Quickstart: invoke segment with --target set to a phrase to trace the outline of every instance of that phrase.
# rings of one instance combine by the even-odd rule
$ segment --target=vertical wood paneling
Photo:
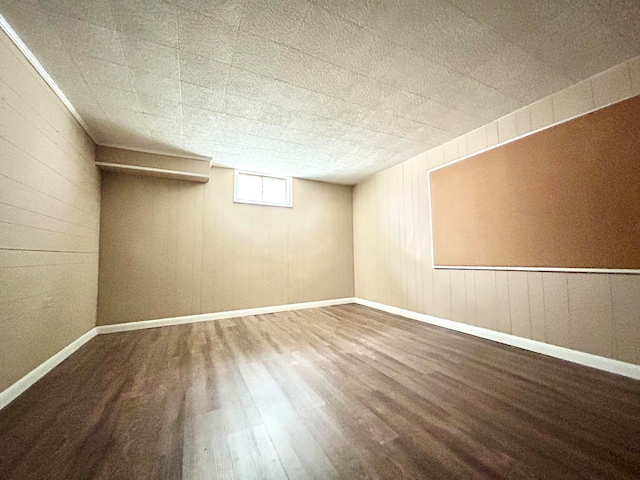
[[[427,164],[428,169],[431,169],[441,165],[444,163],[444,146],[442,145],[426,152]]]
[[[529,292],[528,287],[527,272],[508,271],[509,300],[512,334],[518,336],[526,338],[531,338],[531,330],[529,304]]]
[[[457,154],[456,158],[460,158],[466,156],[468,153],[467,135],[462,135],[456,139],[457,143]]]
[[[202,197],[202,205],[199,210],[202,212],[202,220],[201,249],[202,255],[200,265],[201,270],[200,293],[200,307],[198,311],[210,311],[214,305],[220,305],[221,301],[220,294],[221,292],[217,285],[219,281],[217,268],[219,270],[223,260],[222,241],[222,231],[215,237],[217,216],[217,206],[214,200],[214,193],[219,192],[220,185],[222,178],[219,174],[210,178],[209,182],[213,188],[202,188],[201,199]],[[105,210],[103,206],[103,218],[105,214]]]
[[[412,169],[412,161],[402,163],[403,184],[402,188],[404,199],[404,229],[405,235],[403,247],[406,253],[406,289],[407,293],[406,304],[406,308],[413,311],[417,311],[416,284],[416,254],[414,237],[413,194]]]
[[[352,187],[300,180],[294,180],[294,208],[283,208],[233,203],[233,170],[213,168],[209,183],[203,184],[106,172],[104,177],[102,214],[100,292],[98,321],[101,325],[213,312],[353,296]]]
[[[475,278],[474,271],[468,270],[464,272],[465,274],[465,283],[466,305],[466,323],[473,325],[477,325],[477,308],[476,304],[475,283]]]
[[[390,256],[389,258],[391,290],[391,305],[402,308],[403,304],[403,294],[404,275],[402,266],[404,253],[401,247],[401,237],[403,234],[403,226],[400,220],[399,212],[401,199],[399,193],[399,174],[400,170],[397,166],[388,170],[388,187],[389,239],[390,241],[389,246]],[[406,291],[404,297],[406,299]]]
[[[380,288],[384,294],[380,297],[387,305],[393,305],[393,296],[391,260],[391,227],[390,223],[389,186],[389,174],[390,170],[386,170],[377,176],[380,178],[380,185],[382,193],[382,203],[383,207],[381,211],[381,222],[382,228],[380,232],[381,238],[381,243],[383,262],[383,272],[381,276],[382,284]]]
[[[434,307],[434,315],[440,317],[450,319],[451,318],[451,298],[450,275],[450,270],[434,269],[433,272],[433,285]]]
[[[567,280],[568,274],[543,272],[543,289],[545,313],[545,337],[546,341],[552,344],[570,348],[572,344],[571,320],[569,312],[569,302]]]
[[[413,267],[415,272],[416,279],[415,288],[416,301],[415,310],[419,312],[424,312],[424,293],[423,270],[422,265],[423,261],[423,253],[421,231],[421,218],[419,192],[419,176],[425,174],[420,171],[419,160],[417,157],[411,164],[411,170],[412,192],[411,200],[413,208],[413,221],[414,263]]]
[[[95,146],[74,118],[5,34],[0,32],[0,163],[0,366],[0,392],[95,326],[98,278],[98,248],[100,217],[100,171],[94,166]]]
[[[529,307],[531,326],[531,339],[544,342],[546,341],[545,334],[545,323],[544,300],[543,279],[542,272],[527,272],[528,284],[528,289]]]
[[[372,236],[368,236],[362,240],[361,245],[363,249],[361,252],[361,259],[360,263],[361,267],[366,268],[367,273],[366,278],[362,279],[367,297],[376,297],[375,289],[376,273],[377,265],[373,262],[369,262],[365,259],[373,257],[376,247],[375,240]],[[365,217],[359,220],[359,225],[360,231],[366,231],[371,232],[375,231],[375,227],[374,206],[373,202],[367,202],[362,205],[362,212]],[[364,195],[367,198],[372,198],[373,193],[372,180],[363,185]],[[354,221],[354,240],[357,238],[356,225]]]
[[[230,234],[227,245],[231,253],[229,259],[226,270],[222,273],[224,279],[227,273],[234,272],[226,278],[231,279],[228,303],[229,311],[242,302],[249,308],[257,306],[257,299],[261,293],[257,291],[260,266],[254,261],[259,249],[260,240],[254,220],[255,209],[253,205],[236,204],[233,209],[229,208],[226,213],[229,217],[230,224],[226,226]],[[301,247],[300,243],[299,232],[306,227],[301,220],[295,224],[298,228],[291,239],[293,246],[292,250],[293,256],[291,263],[294,281],[294,286],[291,292],[293,302],[297,302],[303,287],[300,283],[302,275],[303,266],[300,256]],[[239,242],[240,238],[251,239],[249,245]]]
[[[239,209],[232,209],[232,188],[230,184],[232,172],[221,172],[218,192],[214,192],[213,201],[216,206],[216,227],[213,233],[214,239],[218,237],[222,247],[221,254],[221,264],[216,266],[216,286],[220,291],[220,302],[212,306],[224,311],[232,310],[236,300],[236,286],[241,287],[243,293],[249,292],[248,288],[239,284],[238,275],[226,276],[227,272],[237,271],[241,272],[243,267],[242,262],[243,253],[241,247],[234,242],[237,235],[249,235],[246,226],[242,227],[241,223],[246,216],[246,205],[238,205]],[[295,278],[296,273],[298,249],[296,239],[289,228],[289,241],[290,248],[288,257],[290,278]],[[210,294],[217,295],[217,292],[206,292],[203,296]],[[293,295],[292,289],[288,289],[289,297]],[[209,272],[203,272],[204,276]]]
[[[373,281],[375,287],[371,298],[376,298],[380,299],[385,298],[388,291],[383,273],[385,270],[385,251],[388,252],[385,240],[387,236],[384,233],[386,229],[384,204],[382,188],[383,178],[381,175],[375,175],[369,182],[373,197],[373,201],[365,201],[372,204],[374,228],[372,238],[374,247],[372,252],[372,257],[364,260],[369,263],[372,263],[374,267],[370,274],[374,276]]]
[[[197,193],[193,196],[190,207],[193,212],[193,239],[194,243],[193,252],[193,259],[192,296],[191,311],[202,311],[202,269],[203,262],[204,218],[203,210],[204,204],[204,188],[201,193]]]
[[[486,125],[487,133],[487,146],[494,146],[499,143],[498,126],[498,121],[493,121]]]
[[[268,232],[270,239],[270,261],[269,259],[270,270],[265,278],[265,282],[271,285],[271,290],[270,294],[266,300],[271,301],[275,304],[286,304],[288,301],[287,293],[288,281],[287,249],[288,227],[283,229],[283,225],[287,225],[290,212],[286,209],[273,208],[269,210],[268,215],[269,219]]]
[[[498,331],[510,334],[512,333],[511,320],[511,313],[509,287],[508,276],[508,272],[504,271],[495,271],[496,279],[496,289],[497,309]]]
[[[611,295],[611,287],[608,275],[582,274],[572,274],[568,276],[569,298],[569,308],[571,317],[572,333],[572,348],[608,357],[613,356],[613,333]]]
[[[593,98],[592,84],[591,80],[585,80],[552,95],[554,115],[554,121],[559,122],[568,119],[594,108],[595,104]]]
[[[486,125],[466,134],[467,138],[468,154],[474,153],[487,148],[488,144],[488,137]]]
[[[374,257],[376,252],[375,237],[368,234],[363,240],[363,250],[362,261],[367,270],[367,274],[363,281],[364,286],[367,296],[372,298],[376,296],[375,285],[374,287],[377,265],[366,260]],[[364,217],[361,221],[361,228],[365,231],[375,231],[375,226],[371,201],[367,202],[362,205]],[[369,199],[373,192],[373,182],[369,181],[364,186],[365,194]]]
[[[422,292],[424,307],[423,313],[434,315],[433,276],[433,272],[431,255],[430,224],[430,217],[428,191],[428,182],[429,156],[425,154],[419,156],[418,169],[418,195],[420,218],[420,248],[422,255],[422,263],[421,267],[423,282],[423,290]]]
[[[398,233],[399,233],[397,246],[399,254],[398,259],[398,272],[399,306],[402,308],[408,308],[408,304],[407,300],[408,296],[407,279],[407,258],[408,254],[406,244],[406,228],[405,201],[406,197],[404,187],[404,163],[395,167],[396,173],[396,195],[398,199],[397,205]]]
[[[633,363],[640,364],[640,348],[638,348],[637,340],[638,330],[640,330],[640,276],[633,275],[612,275],[610,278],[611,282],[612,302],[613,307],[614,343],[616,351],[615,357],[621,360]]]
[[[591,110],[594,106],[622,100],[629,95],[640,63],[636,58],[588,80],[550,96],[380,173],[356,187],[360,195],[358,208],[354,208],[355,222],[361,221],[358,216],[374,216],[380,221],[376,224],[363,221],[356,237],[376,237],[374,253],[361,256],[363,264],[356,265],[356,282],[363,276],[378,288],[368,290],[367,299],[544,342],[590,352],[640,364],[640,321],[637,313],[640,309],[640,285],[637,275],[588,275],[544,272],[432,270],[427,170],[458,159],[465,155],[547,126],[559,121]],[[404,182],[397,178],[404,174]],[[571,284],[571,312],[569,288]]]
[[[553,103],[551,97],[546,97],[538,101],[528,107],[530,111],[532,128],[534,130],[550,125],[554,122],[553,107]]]
[[[179,316],[191,311],[194,305],[199,309],[200,299],[200,288],[194,279],[202,259],[194,260],[201,250],[201,237],[196,235],[196,227],[201,224],[202,215],[198,205],[202,204],[201,190],[195,185],[184,182],[164,180],[162,190],[154,189],[152,181],[148,178],[128,175],[105,174],[103,190],[103,215],[101,269],[100,275],[99,322],[106,323],[108,319],[105,314],[117,317],[122,316],[141,320],[150,315]]]
[[[498,323],[497,295],[496,282],[496,272],[488,270],[479,270],[474,271],[477,312],[477,326],[494,330],[499,330]]]
[[[369,294],[364,287],[363,283],[370,274],[369,270],[376,265],[372,262],[366,262],[363,258],[366,254],[365,243],[368,237],[364,235],[365,229],[361,226],[366,220],[366,216],[363,210],[363,203],[361,199],[366,196],[363,192],[367,184],[371,182],[371,178],[367,181],[356,185],[353,190],[353,207],[354,216],[353,223],[354,245],[354,270],[362,273],[356,278],[354,278],[354,294],[361,298],[368,298]]]
[[[467,308],[465,270],[456,270],[458,269],[449,271],[449,275],[451,290],[451,319],[464,323],[467,323],[466,314]]]
[[[443,145],[443,163],[448,163],[453,161],[462,156],[458,154],[458,143],[457,138],[448,142]]]

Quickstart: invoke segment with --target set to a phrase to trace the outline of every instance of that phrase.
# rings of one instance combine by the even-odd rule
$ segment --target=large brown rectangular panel
[[[640,269],[640,97],[635,97],[455,163],[429,171],[434,257],[434,266],[555,268],[570,269]]]

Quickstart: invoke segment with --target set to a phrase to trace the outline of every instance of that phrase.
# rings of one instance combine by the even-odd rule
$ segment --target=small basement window
[[[257,173],[238,170],[234,170],[234,202],[274,206],[292,207],[292,181],[291,177],[282,177],[270,176]]]

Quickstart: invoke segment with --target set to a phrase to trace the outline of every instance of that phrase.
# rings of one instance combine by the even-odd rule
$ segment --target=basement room
[[[546,479],[640,479],[640,2],[631,0],[0,0],[0,480],[67,480]]]

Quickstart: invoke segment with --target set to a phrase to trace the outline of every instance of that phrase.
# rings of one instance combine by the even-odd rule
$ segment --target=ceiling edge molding
[[[9,24],[4,17],[0,13],[0,27],[7,35],[21,52],[64,105],[85,131],[95,144],[96,143],[95,136],[72,104],[35,56]]]

